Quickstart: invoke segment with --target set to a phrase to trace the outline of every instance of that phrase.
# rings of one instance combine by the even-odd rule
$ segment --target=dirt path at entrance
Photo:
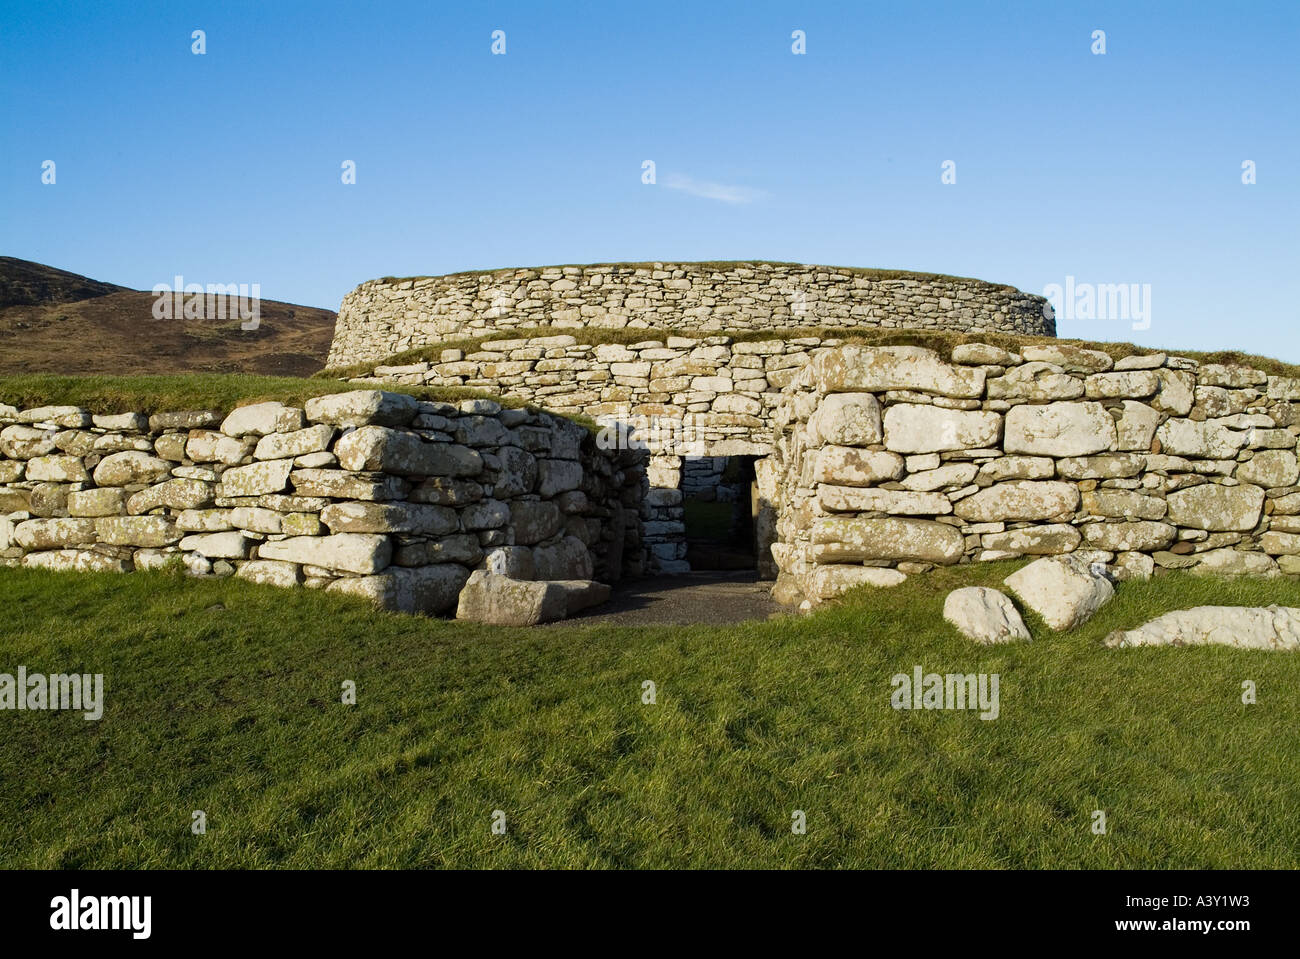
[[[708,571],[677,575],[631,580],[618,586],[608,602],[554,626],[601,624],[622,625],[719,624],[765,619],[790,613],[790,609],[773,601],[770,595],[771,583],[757,580],[753,571]]]

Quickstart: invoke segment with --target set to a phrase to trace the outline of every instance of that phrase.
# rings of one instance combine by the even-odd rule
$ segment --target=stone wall
[[[0,564],[61,569],[128,571],[179,561],[194,575],[230,575],[283,586],[303,585],[370,598],[386,608],[434,613],[451,610],[472,569],[486,569],[526,580],[614,580],[645,565],[638,523],[646,488],[644,454],[600,450],[587,428],[557,416],[476,399],[453,404],[424,402],[392,392],[360,391],[313,398],[301,409],[270,402],[241,407],[226,415],[216,411],[99,415],[74,407],[0,410]]]
[[[775,453],[759,464],[759,490],[770,506],[776,529],[777,597],[787,602],[817,602],[858,584],[891,585],[910,573],[941,565],[1034,555],[1073,553],[1113,565],[1120,576],[1145,576],[1167,568],[1269,575],[1300,572],[1300,472],[1296,454],[1300,381],[1241,366],[1210,365],[1160,353],[1114,360],[1104,353],[1067,345],[1025,346],[1016,354],[978,343],[955,347],[951,363],[922,348],[845,346],[822,352],[792,382],[775,413]]]
[[[356,287],[342,302],[329,358],[330,367],[379,361],[410,348],[512,328],[549,327],[651,328],[697,332],[787,329],[817,327],[986,330],[1055,336],[1055,321],[1044,317],[1045,299],[1012,288],[959,277],[756,262],[729,264],[621,264],[514,269],[397,280],[373,280]]]
[[[585,416],[606,427],[602,434],[611,446],[641,447],[650,454],[650,492],[643,505],[642,527],[653,573],[687,571],[683,495],[699,494],[709,475],[720,474],[726,456],[765,456],[771,451],[771,419],[782,393],[817,350],[839,344],[841,340],[810,337],[742,342],[730,337],[671,337],[628,344],[591,345],[563,335],[487,341],[477,351],[443,350],[437,361],[375,368],[372,374],[354,378],[354,383],[471,387],[513,397],[566,414]]]

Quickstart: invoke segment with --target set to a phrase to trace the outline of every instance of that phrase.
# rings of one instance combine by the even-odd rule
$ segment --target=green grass
[[[207,409],[227,411],[240,406],[272,399],[297,406],[314,396],[366,388],[337,379],[278,377],[237,374],[193,374],[110,376],[91,374],[83,375],[27,374],[0,376],[0,402],[23,409],[47,405],[71,405],[89,409],[92,413],[153,412]],[[505,406],[524,407],[524,401],[463,387],[413,387],[385,384],[385,389],[412,394],[422,399],[450,402],[474,398],[490,398]]]
[[[160,574],[82,575],[0,569],[0,671],[103,672],[108,706],[100,723],[65,713],[0,713],[0,867],[1043,867],[1296,868],[1300,854],[1300,656],[1218,648],[1107,650],[1098,643],[1113,628],[1134,626],[1166,610],[1201,604],[1300,604],[1297,583],[1168,577],[1124,586],[1094,620],[1070,635],[1052,635],[1035,619],[1033,643],[982,649],[960,638],[940,619],[943,597],[953,585],[999,582],[1015,563],[936,571],[889,590],[863,593],[813,616],[719,627],[614,628],[570,623],[555,628],[501,629],[377,613],[338,596]],[[1002,716],[988,723],[972,713],[890,709],[890,676],[919,664],[929,671],[999,673]],[[357,682],[358,705],[339,704],[341,682]],[[1241,705],[1241,682],[1258,683],[1259,704]],[[658,683],[658,705],[641,705],[642,681]],[[1109,834],[1090,833],[1094,809],[1107,811]],[[808,835],[791,835],[794,809],[807,811]],[[195,809],[208,813],[207,835],[188,831]],[[507,812],[507,835],[490,834],[495,809]]]
[[[733,342],[786,341],[804,337],[835,338],[843,342],[876,346],[913,345],[935,350],[945,360],[950,360],[954,346],[970,343],[985,343],[1016,352],[1026,345],[1072,345],[1104,352],[1116,360],[1131,355],[1163,352],[1204,362],[1252,366],[1272,375],[1300,376],[1300,365],[1234,350],[1196,351],[1143,346],[1125,342],[1109,342],[1011,334],[989,331],[912,330],[833,327],[809,327],[785,329],[706,331],[656,328],[546,327],[499,329],[476,337],[450,339],[409,349],[377,362],[365,362],[323,370],[314,376],[343,379],[368,375],[378,366],[396,366],[439,361],[442,350],[458,349],[468,353],[491,349],[492,340],[512,340],[563,335],[573,336],[578,343],[592,345],[665,341],[671,336],[694,338],[729,337]]]

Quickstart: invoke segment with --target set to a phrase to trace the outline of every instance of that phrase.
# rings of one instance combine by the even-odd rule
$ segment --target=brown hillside
[[[60,373],[148,374],[195,372],[238,372],[272,375],[306,376],[322,369],[334,332],[335,312],[262,299],[260,325],[255,331],[241,331],[239,320],[158,320],[153,317],[154,295],[101,282],[26,261],[0,256],[0,374],[45,372]]]

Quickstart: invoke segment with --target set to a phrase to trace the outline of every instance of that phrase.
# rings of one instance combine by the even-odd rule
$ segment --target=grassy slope
[[[1111,628],[1133,626],[1167,609],[1202,604],[1300,603],[1295,582],[1228,582],[1177,575],[1125,587],[1093,621],[1071,635],[1054,636],[1034,621],[1035,643],[990,649],[971,646],[941,622],[942,597],[956,584],[999,582],[1015,563],[939,571],[806,618],[719,627],[497,629],[376,613],[338,596],[151,574],[81,576],[0,569],[0,670],[104,672],[109,705],[99,724],[69,714],[5,713],[0,748],[0,867],[446,866],[1293,867],[1300,863],[1300,655],[1223,649],[1105,650],[1098,642]],[[890,676],[919,664],[928,670],[1000,673],[1002,716],[990,723],[969,712],[896,712],[889,707]],[[187,831],[193,809],[206,810],[211,831],[199,838]],[[1095,837],[1089,829],[1093,809],[1107,810],[1110,834]],[[338,704],[344,679],[357,682],[359,705]],[[508,813],[508,835],[489,834],[493,809]],[[1244,678],[1258,683],[1259,705],[1239,702]],[[791,835],[790,813],[808,812],[808,835]],[[659,705],[639,703],[646,678],[659,684]]]

